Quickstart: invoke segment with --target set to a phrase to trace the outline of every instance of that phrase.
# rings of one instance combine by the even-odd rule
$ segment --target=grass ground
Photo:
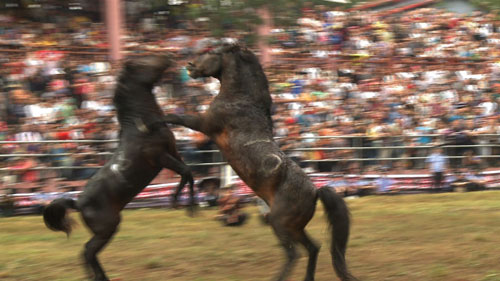
[[[366,197],[349,201],[353,220],[352,233],[348,253],[348,259],[352,272],[362,280],[449,280],[492,281],[500,279],[500,192],[489,191],[473,193]],[[277,241],[269,228],[260,224],[255,207],[251,207],[247,210],[253,214],[249,223],[240,228],[224,228],[211,219],[216,211],[204,210],[195,218],[186,217],[185,212],[162,209],[129,210],[124,212],[120,231],[110,245],[101,253],[100,258],[110,277],[122,280],[191,280],[195,281],[212,280],[270,280],[279,269],[284,259],[282,251],[277,245]],[[79,255],[89,235],[81,221],[69,240],[64,234],[47,231],[40,216],[0,218],[0,280],[84,280],[84,273],[80,263]],[[318,261],[316,280],[335,280],[328,251],[329,233],[322,209],[318,208],[316,215],[308,227],[310,234],[323,245]],[[290,280],[302,280],[306,265],[306,252],[301,250],[302,256]],[[75,218],[80,221],[77,214],[71,214]]]

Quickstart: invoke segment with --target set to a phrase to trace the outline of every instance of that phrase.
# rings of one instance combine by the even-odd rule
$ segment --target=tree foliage
[[[233,29],[248,31],[249,37],[254,39],[250,41],[255,41],[256,36],[255,32],[258,25],[262,23],[257,11],[261,8],[269,9],[271,13],[274,26],[290,26],[296,24],[297,20],[300,16],[303,7],[318,4],[326,5],[333,7],[341,5],[322,0],[200,0],[196,1],[188,1],[186,14],[192,19],[203,17],[209,18],[209,27],[215,36],[219,36],[224,35],[226,30]]]
[[[498,0],[471,0],[471,3],[487,9],[494,12],[496,15],[498,20],[499,18],[500,20],[500,1]]]

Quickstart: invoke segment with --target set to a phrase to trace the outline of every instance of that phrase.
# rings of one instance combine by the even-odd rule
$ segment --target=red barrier
[[[387,176],[395,181],[390,189],[393,191],[410,191],[408,190],[424,191],[431,188],[432,184],[432,174],[395,174]],[[136,196],[133,202],[148,199],[154,199],[169,198],[177,185],[177,183],[170,183],[149,186]],[[482,178],[485,182],[486,188],[495,188],[500,186],[500,170],[488,171],[482,173]],[[15,196],[15,206],[21,208],[34,206],[38,204],[34,193],[28,193],[21,196]],[[373,173],[373,175],[347,175],[342,179],[347,182],[347,185],[355,187],[357,182],[362,180],[372,182],[380,176]],[[311,174],[309,175],[315,187],[320,188],[335,180],[328,174]],[[255,193],[238,177],[234,182],[237,187],[236,192],[240,195],[247,196],[251,196]],[[74,192],[73,194],[77,196],[80,192]],[[447,175],[445,179],[450,177],[452,175]],[[187,196],[185,193],[183,196]]]

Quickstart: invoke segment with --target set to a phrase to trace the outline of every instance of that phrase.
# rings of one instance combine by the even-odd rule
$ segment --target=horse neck
[[[117,112],[117,117],[122,130],[131,127],[137,127],[137,120],[141,120],[145,124],[150,124],[162,119],[162,112],[156,101],[154,96],[152,93],[152,87],[140,86],[139,84],[125,88],[118,88],[115,94],[114,102]],[[144,94],[145,90],[149,94]],[[141,94],[135,94],[137,93],[143,93]]]
[[[221,99],[238,102],[247,102],[257,107],[263,108],[266,112],[271,110],[272,100],[269,93],[268,84],[266,79],[264,73],[258,73],[249,65],[242,63],[234,65],[223,70],[220,77],[221,86],[219,95]]]
[[[252,107],[260,111],[263,116],[265,116],[266,122],[261,124],[265,126],[264,130],[268,129],[270,134],[272,135],[273,122],[272,121],[271,114],[272,100],[269,92],[267,80],[264,73],[259,73],[257,69],[257,71],[250,66],[243,64],[239,67],[229,68],[222,72],[220,78],[221,86],[219,95],[215,98],[221,101],[232,103],[238,103],[246,107]]]

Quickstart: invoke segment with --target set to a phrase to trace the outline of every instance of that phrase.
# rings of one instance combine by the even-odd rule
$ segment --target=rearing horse
[[[334,269],[341,280],[356,280],[348,271],[345,260],[346,245],[348,240],[350,222],[348,209],[343,199],[327,187],[317,189],[298,165],[284,154],[273,139],[273,126],[271,116],[272,99],[269,93],[267,79],[257,58],[253,53],[236,45],[224,45],[214,50],[204,53],[188,64],[187,68],[192,78],[205,77],[216,77],[221,83],[220,93],[215,97],[207,111],[201,115],[178,115],[170,114],[166,116],[166,122],[184,126],[203,133],[210,137],[217,145],[228,162],[239,176],[256,194],[267,202],[271,209],[269,216],[270,223],[286,253],[287,260],[276,280],[284,280],[289,274],[297,258],[296,244],[302,244],[308,251],[309,257],[305,281],[314,280],[314,276],[319,246],[309,238],[304,228],[314,215],[317,198],[322,200],[330,223],[333,228],[331,250]]]
[[[152,91],[154,84],[160,80],[164,71],[173,63],[168,56],[146,56],[127,61],[118,79],[114,99],[118,120],[120,124],[120,143],[110,161],[93,176],[87,183],[84,190],[76,201],[69,198],[55,199],[44,211],[44,221],[48,228],[57,231],[64,231],[69,235],[71,228],[71,221],[67,216],[66,210],[70,208],[80,211],[82,218],[94,235],[86,244],[83,255],[86,267],[92,270],[95,281],[109,280],[97,259],[97,255],[114,235],[121,220],[120,215],[121,210],[156,177],[163,168],[171,169],[181,175],[181,180],[174,195],[174,203],[185,184],[189,183],[191,205],[194,206],[193,178],[189,169],[182,161],[176,149],[174,136],[163,120],[164,116],[161,109],[156,102]]]

